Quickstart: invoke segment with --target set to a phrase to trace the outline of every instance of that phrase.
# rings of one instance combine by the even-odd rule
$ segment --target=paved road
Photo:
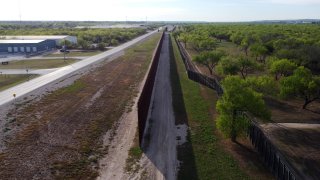
[[[9,102],[13,100],[13,96],[14,92],[16,94],[16,98],[18,98],[39,88],[54,81],[74,72],[83,68],[89,65],[117,55],[123,51],[125,49],[135,44],[156,33],[158,31],[155,31],[148,33],[119,46],[115,48],[100,54],[93,56],[71,65],[60,68],[58,70],[27,82],[16,86],[1,92],[0,93],[0,106]]]
[[[151,114],[149,118],[149,124],[151,127],[150,132],[150,138],[149,145],[146,151],[146,155],[151,161],[155,168],[152,173],[150,179],[161,179],[174,180],[176,175],[177,156],[176,147],[176,131],[175,120],[172,103],[172,92],[170,74],[170,65],[169,42],[169,35],[165,33],[165,37],[163,42],[162,49],[160,56],[159,65],[156,76],[155,85],[153,92],[153,100],[151,106]]]
[[[54,68],[50,69],[29,69],[27,73],[26,69],[0,69],[0,74],[33,74],[44,75],[55,71],[59,69],[60,68]]]

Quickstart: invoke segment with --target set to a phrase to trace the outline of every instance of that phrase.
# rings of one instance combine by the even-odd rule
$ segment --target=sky
[[[259,20],[277,20],[300,19],[320,19],[320,0],[227,0],[136,0],[0,0],[0,20],[20,20],[24,21],[29,20],[61,20],[65,21],[69,20],[76,21],[143,21],[197,21],[220,22],[250,21]]]

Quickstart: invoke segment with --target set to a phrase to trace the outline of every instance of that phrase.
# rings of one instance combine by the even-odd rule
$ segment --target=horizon
[[[272,22],[281,21],[279,22],[291,21],[320,21],[320,17],[319,19],[315,18],[310,18],[306,19],[266,19],[245,21],[202,21],[182,20],[183,21],[175,20],[167,20],[149,21],[146,22],[153,22],[157,23],[168,22],[189,23],[187,22],[196,23],[244,23],[261,22],[265,22],[263,21],[270,22],[268,21]],[[144,23],[147,21],[131,20],[126,21],[118,20],[74,20],[20,20],[0,20],[0,22],[13,22],[17,23],[22,22],[110,22],[129,23],[127,22],[134,23]]]
[[[27,0],[25,1],[17,0],[2,2],[2,6],[9,8],[4,8],[0,13],[0,21],[92,21],[121,21],[125,22],[132,21],[156,21],[201,22],[241,22],[287,20],[308,19],[320,19],[320,0],[231,0],[227,2],[221,2],[217,0],[198,0],[200,1],[192,0],[122,0],[114,1],[108,0],[101,2],[98,0],[91,0],[89,4],[84,0],[80,0],[75,3],[73,2],[60,0],[52,1],[45,0],[41,1],[33,0]]]

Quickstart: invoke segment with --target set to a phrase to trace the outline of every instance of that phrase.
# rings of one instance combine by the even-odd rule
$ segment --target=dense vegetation
[[[205,50],[214,48],[219,41],[229,41],[241,46],[245,54],[249,54],[261,62],[265,62],[267,56],[273,56],[282,59],[288,59],[299,65],[305,66],[318,73],[320,72],[320,25],[284,25],[280,24],[272,25],[256,25],[252,24],[246,25],[241,25],[237,24],[233,25],[197,25],[184,27],[184,30],[176,33],[183,42],[191,42],[192,46],[195,50]]]
[[[263,96],[273,96],[273,98],[301,98],[304,102],[301,106],[304,110],[311,103],[320,99],[320,54],[320,26],[312,24],[305,25],[273,24],[207,24],[205,25],[196,25],[180,26],[174,34],[185,46],[191,53],[194,61],[208,69],[210,75],[223,78],[222,84],[225,92],[220,100],[218,101],[217,108],[220,114],[217,123],[219,129],[234,140],[237,135],[245,131],[247,122],[242,116],[238,116],[238,111],[251,113],[269,119],[270,115],[263,101]],[[252,107],[247,105],[254,104],[256,104]]]
[[[127,41],[145,33],[147,31],[144,29],[137,28],[123,29],[119,28],[113,29],[108,29],[86,28],[57,28],[35,27],[37,28],[31,27],[23,27],[25,28],[5,29],[0,29],[0,36],[11,35],[67,35],[76,36],[78,39],[78,45],[73,47],[80,47],[78,48],[89,49],[93,47],[91,46],[95,43],[97,48],[102,49],[98,47],[114,46]],[[68,45],[72,47],[70,43]]]

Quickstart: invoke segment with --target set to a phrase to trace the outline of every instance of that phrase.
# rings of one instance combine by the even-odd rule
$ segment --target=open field
[[[67,52],[66,57],[79,57],[88,56],[92,56],[105,52],[103,51],[72,51],[68,53]],[[46,57],[64,57],[64,54],[60,52],[56,53],[55,53],[44,56]]]
[[[205,88],[190,80],[188,78],[185,72],[185,69],[176,44],[173,41],[174,52],[176,63],[173,67],[177,68],[178,74],[174,74],[174,69],[172,70],[174,101],[175,116],[178,117],[178,124],[183,123],[187,123],[190,128],[188,136],[188,142],[178,147],[178,159],[186,163],[181,165],[178,179],[252,179],[272,179],[272,176],[266,170],[260,161],[259,157],[250,144],[245,141],[240,141],[241,145],[231,143],[229,140],[225,140],[215,127],[215,119],[217,115],[215,109],[215,105],[217,100],[217,96],[213,90]]]
[[[28,69],[45,69],[56,68],[66,66],[74,63],[79,61],[79,60],[71,58],[67,58],[65,61],[62,57],[62,59],[42,59],[28,60],[10,61],[8,65],[0,65],[0,69]]]
[[[28,75],[0,75],[0,91],[4,90],[26,81],[29,79],[31,79],[37,77],[36,75],[31,75],[32,74]]]
[[[144,42],[137,45],[125,51],[125,55],[109,63],[104,64],[82,77],[70,86],[58,90],[46,96],[36,103],[27,106],[10,113],[7,118],[9,121],[6,127],[21,127],[17,132],[7,138],[7,149],[0,156],[1,161],[0,168],[0,176],[7,179],[12,179],[22,177],[29,179],[95,179],[98,174],[98,160],[105,155],[108,149],[108,145],[102,147],[103,141],[103,137],[112,127],[114,123],[118,121],[122,114],[130,110],[132,105],[132,100],[136,95],[138,86],[144,76],[150,61],[153,51],[160,37],[158,33]]]
[[[272,114],[271,118],[272,122],[281,123],[315,123],[320,124],[320,101],[318,101],[311,103],[308,107],[308,109],[302,109],[303,101],[304,100],[298,99],[283,100],[270,97],[266,97],[265,99],[266,103],[270,109]]]

